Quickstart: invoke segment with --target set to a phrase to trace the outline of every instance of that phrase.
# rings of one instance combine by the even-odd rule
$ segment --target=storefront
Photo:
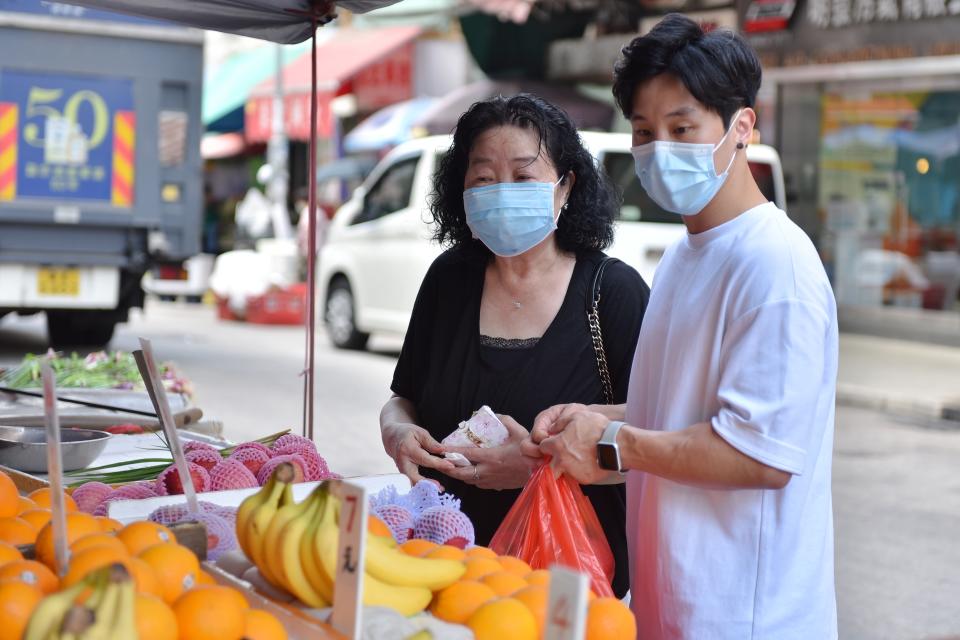
[[[873,316],[880,325],[904,313],[884,313],[892,306],[931,311],[915,316],[935,320],[935,316],[960,312],[960,21],[960,0],[809,0],[799,3],[791,16],[791,2],[758,1],[741,6],[743,32],[762,55],[765,70],[760,109],[762,139],[780,150],[787,185],[789,213],[815,240],[833,282],[840,310],[876,310]]]

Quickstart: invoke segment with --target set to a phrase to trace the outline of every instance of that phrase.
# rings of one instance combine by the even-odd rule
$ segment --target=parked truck
[[[102,345],[110,341],[116,324],[125,320],[130,308],[143,306],[142,276],[149,270],[170,272],[200,250],[203,186],[199,151],[202,128],[200,117],[203,48],[201,32],[150,21],[41,0],[0,0],[0,314],[46,312],[48,333],[52,345]]]

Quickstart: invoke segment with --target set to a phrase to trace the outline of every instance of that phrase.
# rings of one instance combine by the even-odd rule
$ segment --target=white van
[[[431,241],[432,231],[428,203],[433,175],[441,156],[450,148],[451,136],[434,136],[407,141],[389,153],[333,217],[320,257],[318,272],[319,299],[324,302],[324,316],[332,343],[341,348],[364,349],[371,332],[405,334],[416,295],[426,271],[443,249]],[[649,200],[634,173],[630,134],[581,132],[583,142],[623,194],[624,200],[615,232],[614,245],[606,252],[633,266],[649,284],[664,250],[686,232],[680,216],[664,211]],[[773,148],[762,145],[747,146],[747,156],[756,180],[769,199],[785,210],[785,191],[779,155]]]

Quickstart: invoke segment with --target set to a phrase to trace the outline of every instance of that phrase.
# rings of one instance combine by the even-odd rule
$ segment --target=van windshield
[[[623,203],[620,214],[620,220],[631,222],[651,222],[683,224],[680,216],[664,210],[649,198],[636,177],[633,156],[628,152],[605,152],[602,162],[605,170],[617,188],[623,195]],[[766,163],[749,162],[750,169],[759,187],[768,200],[776,202],[772,166]]]

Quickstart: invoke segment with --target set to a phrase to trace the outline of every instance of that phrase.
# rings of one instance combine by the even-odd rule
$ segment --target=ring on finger
[[[479,466],[475,464],[474,469],[473,478],[475,482],[479,481]]]

